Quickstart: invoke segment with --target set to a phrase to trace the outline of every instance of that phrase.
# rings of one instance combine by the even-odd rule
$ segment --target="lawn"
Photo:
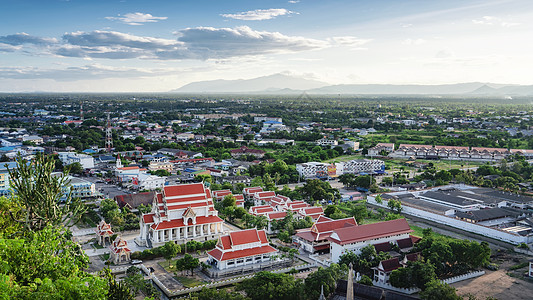
[[[201,280],[198,280],[198,278],[185,276],[176,276],[175,278],[182,284],[186,287],[189,288],[209,283]]]
[[[104,247],[99,244],[95,242],[95,243],[92,244],[94,248],[99,249],[103,249]]]
[[[419,226],[410,225],[410,228],[415,231],[411,233],[411,235],[419,237],[423,237],[423,232],[424,228],[418,227]],[[432,236],[435,238],[452,239],[451,237],[434,232],[432,232]]]
[[[176,271],[176,261],[179,259],[174,259],[169,261],[165,260],[158,263],[158,264],[168,272],[172,273]]]

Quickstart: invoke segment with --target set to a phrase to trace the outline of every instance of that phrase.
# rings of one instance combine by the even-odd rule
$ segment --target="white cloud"
[[[520,25],[520,23],[510,22],[505,21],[500,18],[492,16],[484,16],[481,18],[472,20],[473,23],[477,25],[489,25],[505,27],[511,27],[515,26]]]
[[[98,64],[93,64],[91,65],[87,65],[75,67],[70,67],[62,69],[46,69],[34,67],[0,67],[0,78],[8,79],[41,79],[45,78],[57,81],[69,81],[86,80],[110,78],[127,78],[148,77],[166,75],[172,73],[169,70],[157,69],[123,68],[106,66]]]
[[[242,12],[235,14],[221,14],[222,17],[240,20],[253,21],[267,20],[272,19],[278,16],[294,14],[295,13],[286,9],[257,9],[257,10]]]
[[[40,45],[48,45],[57,43],[57,39],[53,38],[44,38],[33,36],[23,32],[24,33],[18,33],[4,36],[0,36],[0,43],[15,46],[27,44]]]
[[[273,53],[287,53],[326,48],[335,43],[340,43],[354,45],[364,43],[364,41],[349,37],[336,38],[334,42],[284,35],[278,32],[257,31],[245,26],[233,28],[222,28],[204,27],[188,28],[176,32],[177,39],[167,39],[129,34],[120,32],[99,30],[88,32],[81,31],[65,33],[60,40],[21,35],[0,36],[0,52],[11,52],[18,51],[27,55],[37,55],[50,54],[62,57],[121,59],[141,58],[146,59],[173,60],[196,59],[202,60],[213,59],[222,59],[246,56],[252,56]],[[28,44],[32,47],[27,47],[22,44]]]
[[[358,47],[363,45],[366,44],[372,40],[370,39],[363,39],[352,36],[339,36],[337,37],[333,37],[329,39],[332,43],[344,46],[351,46]]]
[[[161,20],[165,20],[169,17],[160,17],[152,16],[151,14],[147,14],[138,12],[134,13],[128,13],[122,16],[119,13],[118,17],[106,17],[106,19],[111,20],[116,20],[129,25],[144,25],[144,23],[152,23],[157,22]]]
[[[288,1],[288,3],[295,4],[301,2],[298,0],[292,0]]]

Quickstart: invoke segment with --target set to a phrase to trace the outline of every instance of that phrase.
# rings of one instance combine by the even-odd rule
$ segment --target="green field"
[[[193,277],[179,276],[175,276],[176,280],[177,280],[186,287],[189,288],[208,283],[208,282],[203,281],[196,279],[198,278]]]

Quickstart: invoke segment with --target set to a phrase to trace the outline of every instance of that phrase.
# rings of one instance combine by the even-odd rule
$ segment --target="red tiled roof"
[[[223,197],[227,195],[231,194],[233,193],[229,190],[217,190],[212,192],[214,197]]]
[[[241,194],[237,194],[233,195],[234,197],[237,201],[242,200],[244,200],[244,196]]]
[[[166,197],[183,196],[193,194],[203,194],[205,193],[203,183],[194,183],[190,184],[183,184],[172,186],[165,186],[164,189],[164,194]]]
[[[200,203],[185,204],[177,205],[168,206],[168,209],[171,210],[181,209],[191,207],[199,207],[208,206],[207,202],[202,202]]]
[[[306,215],[316,214],[320,214],[324,212],[323,208],[321,206],[319,207],[312,207],[304,208],[303,212],[304,211]]]
[[[397,257],[381,261],[380,263],[382,267],[385,272],[390,272],[397,269],[401,267],[398,257]]]
[[[268,241],[265,230],[258,230],[258,236],[261,242],[261,243],[265,244],[263,243],[268,243]]]
[[[231,243],[230,236],[228,235],[224,235],[226,236],[221,236],[219,241],[220,241],[217,246],[220,246],[222,249],[226,250],[231,248]]]
[[[243,230],[239,231],[231,232],[229,234],[232,246],[236,245],[240,245],[250,243],[259,242],[260,240],[258,234],[258,230],[254,228],[254,229]]]
[[[248,187],[243,189],[243,193],[249,194],[258,193],[256,192],[261,192],[263,191],[262,187]]]
[[[297,236],[307,241],[312,242],[316,240],[317,234],[316,234],[312,232],[307,230],[308,231],[302,231],[295,234]]]
[[[220,249],[216,248],[207,253],[214,258],[219,261],[223,261],[232,259],[241,258],[269,253],[279,252],[278,250],[268,245],[260,247],[254,248],[241,250],[225,252],[224,254]]]
[[[152,229],[157,230],[173,228],[181,227],[185,226],[183,219],[173,219],[175,220],[168,221],[164,221],[160,223],[156,224],[152,224],[151,227]],[[216,216],[207,216],[209,217],[199,216],[201,217],[196,217],[196,224],[194,225],[208,224],[212,223],[223,222],[223,221],[220,217]]]
[[[264,192],[259,192],[254,195],[255,197],[262,198],[272,197],[276,196],[275,192],[271,191],[266,191]]]
[[[185,202],[202,200],[206,200],[205,194],[200,196],[187,197],[176,199],[167,199],[167,204]]]
[[[272,212],[267,214],[267,218],[270,220],[278,219],[282,219],[286,217],[287,213],[286,211],[282,212]]]
[[[260,208],[255,210],[255,214],[262,214],[270,212],[273,212],[274,210],[273,208],[269,206],[270,207],[264,208]]]
[[[254,213],[257,209],[267,208],[272,206],[266,205],[258,205],[260,206],[255,206],[251,207],[251,209]]]
[[[341,245],[383,237],[413,232],[405,219],[397,219],[394,220],[370,224],[368,224],[352,227],[346,227],[334,230],[333,234],[328,239],[331,241]],[[338,239],[332,237],[336,235]]]
[[[130,170],[139,169],[139,167],[137,166],[133,166],[131,167],[127,167],[117,168],[120,170]]]
[[[154,214],[152,213],[150,214],[144,214],[143,217],[143,222],[146,224],[153,223],[154,221]]]
[[[314,250],[317,251],[327,249],[329,249],[330,245],[328,244],[323,244],[325,245],[314,246]]]
[[[346,224],[357,226],[357,224],[354,218],[352,217],[348,218],[335,220],[325,221],[318,222],[313,225],[311,230],[316,231],[316,232],[321,234],[325,232],[328,232],[345,227]]]
[[[315,223],[319,223],[324,222],[331,221],[333,220],[329,218],[323,215],[321,216],[317,219]]]

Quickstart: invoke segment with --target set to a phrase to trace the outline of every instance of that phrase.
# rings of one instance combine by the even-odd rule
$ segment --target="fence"
[[[462,220],[431,212],[418,208],[411,207],[402,203],[402,213],[410,215],[431,221],[443,224],[466,231],[513,244],[528,243],[529,239],[527,236],[522,236],[501,230],[480,225],[463,221]],[[381,207],[388,208],[387,202],[385,199],[381,204],[376,202],[374,196],[368,196],[367,199],[368,203]]]
[[[154,283],[164,292],[166,296],[170,298],[188,294],[194,292],[200,291],[204,288],[215,288],[223,286],[231,285],[253,277],[256,274],[247,275],[238,277],[210,283],[189,288],[185,288],[171,291],[163,285],[155,275],[152,275],[151,277]],[[294,269],[297,271],[299,271],[315,267],[317,265],[311,264],[306,264],[293,267],[288,267],[271,271],[271,272],[276,273],[286,273]],[[143,265],[141,265],[141,269],[147,274],[150,274],[149,270]]]
[[[481,276],[485,274],[485,271],[473,271],[475,272],[471,272],[446,279],[440,281],[445,284],[450,284],[469,279]],[[399,288],[395,287],[388,283],[384,283],[375,281],[373,281],[373,285],[382,288],[386,289],[391,290],[405,294],[413,294],[418,292],[421,290],[418,288]]]

